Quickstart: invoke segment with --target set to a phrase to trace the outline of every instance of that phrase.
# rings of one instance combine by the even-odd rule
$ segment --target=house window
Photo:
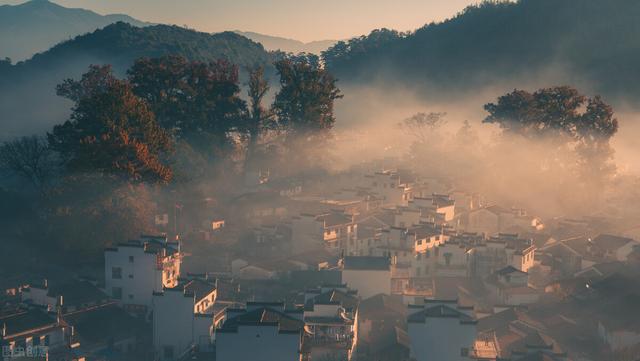
[[[129,256],[129,262],[132,263],[134,262],[134,256]]]
[[[118,300],[122,299],[122,288],[120,287],[113,287],[112,290],[112,296],[114,299],[118,299]]]
[[[112,267],[112,279],[121,279],[122,277],[122,268],[120,267]]]
[[[42,344],[45,346],[49,346],[50,344],[50,335],[46,335],[43,337]]]

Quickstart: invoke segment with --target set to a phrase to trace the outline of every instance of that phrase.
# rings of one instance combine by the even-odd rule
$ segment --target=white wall
[[[481,209],[479,210],[473,211],[468,214],[468,221],[464,228],[465,231],[470,232],[485,233],[490,235],[499,232],[499,219],[497,215],[485,209]]]
[[[380,293],[389,294],[391,293],[391,274],[390,270],[348,270],[346,269],[342,271],[342,282],[347,284],[350,289],[354,289],[358,291],[358,296],[363,300]]]
[[[468,348],[470,353],[476,337],[476,326],[472,324],[461,324],[458,318],[427,318],[426,323],[414,323],[412,322],[408,324],[408,331],[410,339],[410,354],[418,361],[469,361],[469,358],[461,356],[461,348]]]
[[[178,357],[194,343],[194,296],[186,296],[182,290],[167,290],[161,294],[157,294],[153,295],[153,341],[156,354],[161,360],[171,360],[165,357],[165,347],[172,347],[174,358]]]
[[[152,295],[154,291],[158,292],[162,290],[162,270],[158,270],[156,264],[156,254],[146,253],[142,247],[121,246],[116,250],[109,250],[105,251],[105,290],[108,295],[115,297],[113,290],[115,286],[122,288],[122,294],[121,303],[128,304],[143,305],[150,307],[152,303]],[[120,279],[112,278],[112,269],[117,266],[122,270]],[[133,262],[128,258],[133,255]]]
[[[299,361],[300,333],[278,333],[278,326],[259,326],[247,325],[245,326],[239,326],[237,332],[217,332],[216,337],[216,361]]]

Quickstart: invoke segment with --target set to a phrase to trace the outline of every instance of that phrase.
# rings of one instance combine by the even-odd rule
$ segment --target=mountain
[[[234,31],[237,33],[263,45],[267,50],[274,51],[279,50],[296,54],[302,52],[312,53],[319,55],[323,51],[334,45],[338,41],[334,40],[324,40],[305,43],[301,41],[297,40],[273,36],[252,32]]]
[[[601,94],[618,103],[630,101],[637,104],[640,96],[640,4],[637,0],[521,0],[513,2],[489,2],[469,7],[453,18],[439,23],[430,24],[408,34],[383,29],[366,36],[338,43],[327,51],[325,58],[326,64],[344,84],[370,84],[374,81],[389,87],[393,84],[416,89],[428,97],[441,98],[478,94],[479,90],[488,89],[511,90],[515,88],[569,84],[577,86],[584,91]]]
[[[69,113],[70,103],[55,95],[55,86],[65,79],[71,77],[77,78],[92,64],[112,64],[117,75],[124,76],[126,71],[138,57],[157,57],[170,54],[183,56],[192,60],[209,61],[219,59],[226,59],[242,68],[255,65],[266,65],[267,74],[273,74],[272,59],[273,55],[264,50],[263,46],[232,32],[217,33],[213,35],[175,26],[157,25],[140,28],[120,22],[59,44],[47,51],[36,55],[29,60],[8,66],[0,63],[0,115],[0,134],[11,136],[26,134],[48,130],[50,126],[65,120]]]
[[[58,43],[117,22],[125,22],[137,26],[149,25],[126,15],[101,15],[88,10],[67,8],[45,0],[32,0],[22,4],[13,6],[9,5],[0,6],[0,58],[8,57],[16,61],[27,59],[36,53],[47,50]]]

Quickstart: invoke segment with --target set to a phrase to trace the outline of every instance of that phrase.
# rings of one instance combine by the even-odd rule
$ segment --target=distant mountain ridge
[[[233,31],[236,33],[246,37],[254,41],[262,44],[267,50],[272,51],[280,50],[285,52],[296,53],[294,54],[305,52],[320,55],[320,53],[337,43],[337,40],[326,40],[314,41],[306,43],[298,40],[268,35],[253,32]]]
[[[225,32],[212,35],[176,26],[156,25],[141,28],[120,22],[59,44],[45,52],[37,54],[29,60],[10,66],[0,66],[0,115],[0,135],[13,136],[48,130],[50,126],[66,119],[71,105],[65,100],[55,95],[55,86],[65,79],[71,77],[77,78],[92,64],[112,64],[117,76],[124,76],[126,71],[138,57],[158,57],[166,55],[180,55],[192,60],[207,61],[225,59],[243,68],[260,64],[265,66],[267,75],[274,74],[272,63],[273,55],[264,50],[263,46],[233,32]]]
[[[624,104],[640,104],[640,21],[640,0],[519,0],[511,2],[490,1],[468,8],[449,20],[427,25],[407,35],[389,30],[374,31],[368,36],[338,43],[327,51],[325,59],[327,66],[344,83],[369,85],[374,82],[389,87],[394,84],[424,92],[426,98],[473,95],[483,89],[507,91],[517,87],[535,87],[568,84],[576,86],[586,92],[600,94]]]
[[[117,22],[124,22],[139,27],[151,25],[126,15],[119,14],[103,15],[84,9],[67,8],[46,0],[33,0],[17,5],[0,5],[0,58],[10,57],[14,61],[26,60],[37,53],[45,51],[59,43]]]

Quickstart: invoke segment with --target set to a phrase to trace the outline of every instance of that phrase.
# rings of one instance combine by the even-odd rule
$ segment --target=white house
[[[513,208],[509,209],[496,205],[474,209],[469,211],[459,218],[458,229],[468,232],[484,233],[490,235],[500,232],[507,232],[536,231],[544,229],[544,225],[539,218],[530,216],[523,209]]]
[[[204,313],[214,307],[216,288],[204,281],[196,280],[174,288],[166,288],[161,292],[153,292],[153,342],[156,356],[161,360],[177,360],[193,350],[206,351],[211,349],[213,338],[213,313]]]
[[[519,270],[512,266],[508,266],[497,271],[487,279],[485,283],[492,296],[493,300],[496,304],[517,306],[522,305],[533,304],[539,300],[541,292],[529,285],[529,277],[528,273]]]
[[[225,319],[222,327],[216,330],[216,361],[223,361],[301,361],[304,352],[303,343],[305,336],[305,325],[302,319],[303,313],[299,311],[286,311],[283,303],[270,303],[248,302],[246,308],[240,309],[227,309]]]
[[[365,177],[366,181],[365,186],[369,188],[371,191],[380,196],[384,205],[391,206],[406,206],[412,197],[410,184],[402,183],[399,174],[393,171],[381,171]]]
[[[117,247],[105,249],[105,289],[106,293],[129,309],[145,313],[151,307],[153,292],[159,292],[166,288],[177,287],[180,274],[182,256],[179,242],[168,242],[164,236],[142,236],[141,240],[119,243]]]
[[[407,321],[410,344],[410,355],[417,361],[468,361],[473,352],[473,348],[477,337],[476,326],[477,322],[470,309],[459,307],[456,300],[427,300],[424,305],[409,305]]]
[[[380,293],[391,294],[391,274],[389,257],[361,256],[346,256],[341,260],[342,282],[348,284],[351,289],[357,290],[360,298],[365,299]]]
[[[312,343],[311,350],[311,359],[350,359],[355,345],[356,338],[357,312],[359,300],[356,291],[349,290],[347,285],[330,286],[326,285],[315,289],[305,291],[304,321],[311,334]]]
[[[486,277],[498,270],[509,265],[523,272],[528,272],[534,265],[535,247],[530,239],[525,239],[519,238],[517,234],[498,234],[473,247],[470,251],[471,262],[471,276]]]

